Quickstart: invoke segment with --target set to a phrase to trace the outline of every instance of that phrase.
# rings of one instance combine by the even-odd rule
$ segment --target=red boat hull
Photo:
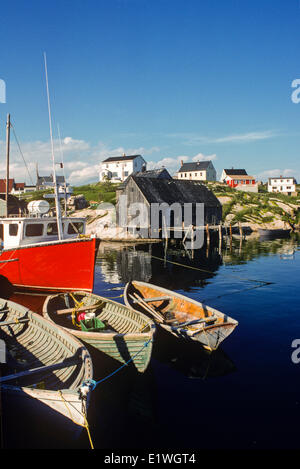
[[[2,251],[0,258],[0,277],[5,277],[11,284],[20,288],[57,291],[66,290],[79,290],[92,291],[94,282],[94,269],[96,253],[98,247],[99,241],[94,238],[85,238],[83,239],[77,239],[57,241],[49,243],[24,246]]]

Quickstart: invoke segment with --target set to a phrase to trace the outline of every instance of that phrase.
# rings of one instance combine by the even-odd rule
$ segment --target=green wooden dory
[[[151,357],[153,340],[155,331],[155,325],[153,321],[142,313],[136,311],[132,308],[100,296],[82,291],[63,293],[52,295],[47,297],[43,306],[43,315],[47,318],[59,325],[86,343],[116,360],[121,363],[125,363],[131,360],[136,368],[139,372],[144,372],[149,364]],[[82,312],[95,312],[96,320],[105,324],[105,328],[96,330],[86,330],[86,328],[78,323],[78,314]]]
[[[92,360],[87,349],[80,341],[45,318],[12,301],[0,298],[0,338],[5,345],[5,360],[1,366],[0,381],[1,396],[6,403],[14,407],[18,404],[23,412],[21,418],[23,418],[26,409],[30,408],[41,421],[41,425],[46,425],[46,418],[52,410],[70,420],[71,425],[85,425],[85,415],[90,395],[90,391],[83,402],[82,394],[85,383],[91,383],[93,376]],[[49,409],[48,415],[45,409]]]

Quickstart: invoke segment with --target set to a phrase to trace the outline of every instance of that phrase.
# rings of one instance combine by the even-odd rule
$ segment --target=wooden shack
[[[26,210],[27,205],[25,201],[21,200],[20,200],[16,197],[10,194],[9,193],[8,200],[8,215],[19,215],[25,212]],[[6,215],[6,199],[5,201],[6,196],[4,193],[0,193],[0,217],[5,217]]]
[[[153,206],[157,207],[166,204],[170,207],[169,220],[170,233],[176,231],[185,229],[189,226],[199,227],[199,221],[196,209],[197,204],[204,204],[204,215],[201,221],[201,226],[210,225],[217,225],[221,222],[222,216],[222,205],[212,192],[202,183],[198,181],[183,181],[172,178],[165,168],[163,171],[158,171],[154,172],[148,171],[132,175],[117,189],[117,225],[131,229],[138,228],[140,225],[135,226],[136,214],[132,213],[132,204],[140,203],[145,205],[147,213],[143,228],[144,238],[148,229],[148,236],[150,239],[150,227],[153,226]],[[177,219],[172,210],[173,204],[179,204],[182,209],[181,213],[184,214],[185,207],[191,208],[191,215],[186,221],[183,216],[181,220]],[[160,212],[160,216],[158,229],[162,232],[164,224],[163,212]]]

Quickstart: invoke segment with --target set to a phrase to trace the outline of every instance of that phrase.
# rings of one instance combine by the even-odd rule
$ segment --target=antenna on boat
[[[59,199],[58,187],[56,177],[55,165],[54,152],[53,138],[52,129],[52,125],[51,112],[49,92],[48,78],[47,67],[46,53],[44,52],[45,73],[46,79],[47,98],[48,102],[49,125],[50,129],[51,151],[52,155],[53,171],[53,178],[55,198],[56,210],[58,233],[59,240],[63,239],[62,230],[61,209]]]
[[[6,134],[6,217],[10,216],[9,215],[8,205],[9,193],[9,164],[10,144],[10,114],[7,114]]]
[[[58,132],[60,148],[61,158],[61,163],[63,171],[64,183],[64,193],[65,211],[65,216],[67,216],[67,193],[66,195],[67,190],[65,174],[64,167],[63,156],[63,152],[61,142],[61,138],[59,124],[58,125]]]

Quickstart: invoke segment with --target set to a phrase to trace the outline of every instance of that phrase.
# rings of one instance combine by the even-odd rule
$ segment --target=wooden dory
[[[61,422],[61,415],[65,416],[64,423],[67,419],[69,426],[84,425],[93,375],[93,370],[91,358],[87,350],[80,341],[52,323],[25,307],[11,301],[0,299],[0,338],[5,346],[5,360],[1,360],[1,370],[0,383],[3,401],[11,407],[20,406],[21,412],[20,418],[24,418],[25,407],[31,410],[27,413],[33,418],[33,412],[46,424],[42,416],[53,419],[53,408],[55,417]]]
[[[234,329],[238,325],[237,321],[212,308],[194,300],[160,287],[151,284],[138,281],[132,281],[127,284],[124,291],[124,300],[127,305],[151,315],[160,326],[177,337],[198,342],[206,348],[210,350],[215,350],[226,337],[231,334]]]
[[[131,359],[134,365],[139,372],[144,372],[150,362],[155,326],[154,322],[146,315],[124,305],[100,296],[82,291],[83,292],[64,293],[48,296],[43,307],[43,315],[50,320],[63,327],[68,331],[86,343],[116,360],[124,364]],[[77,326],[72,324],[72,314],[73,318],[83,311],[88,312],[94,312],[97,319],[105,323],[107,327],[106,330],[92,331],[86,331]]]

